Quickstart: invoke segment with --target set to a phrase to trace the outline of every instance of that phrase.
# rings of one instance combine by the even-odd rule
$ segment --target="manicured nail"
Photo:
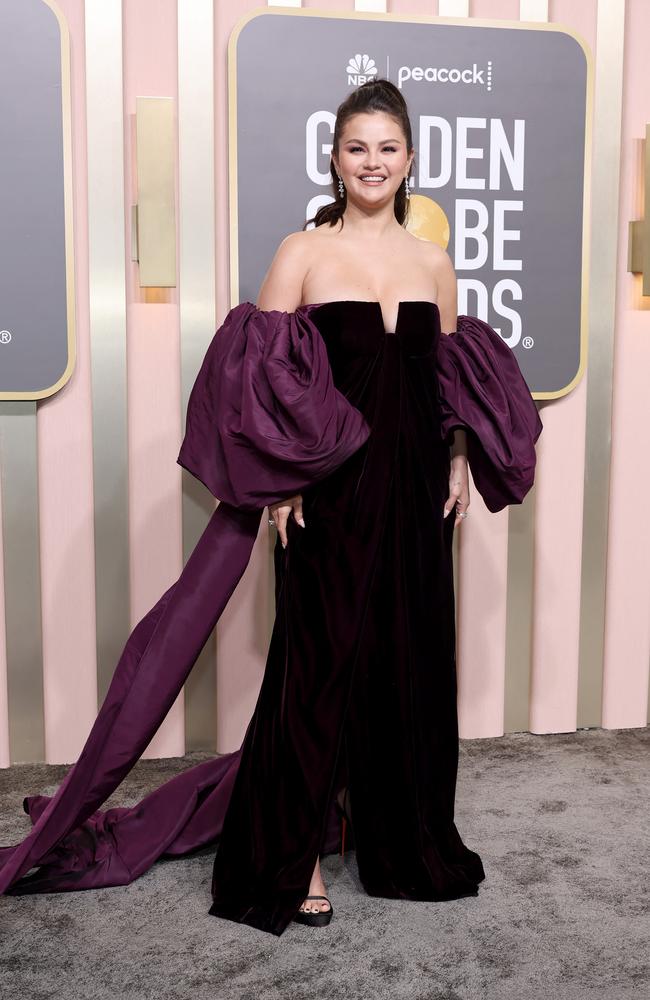
[[[304,527],[305,527],[305,523],[303,518],[301,517],[297,519],[299,524]]]
[[[447,509],[444,509],[443,516],[443,518],[446,518],[449,512]]]

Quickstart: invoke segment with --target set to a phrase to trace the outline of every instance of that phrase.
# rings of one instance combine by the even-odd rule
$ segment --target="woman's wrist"
[[[454,437],[453,442],[450,446],[450,457],[452,460],[456,459],[467,460],[467,440],[466,431],[462,428],[456,428],[454,432]]]

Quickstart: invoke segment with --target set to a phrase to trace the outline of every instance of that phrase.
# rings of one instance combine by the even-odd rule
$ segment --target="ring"
[[[268,521],[269,525],[275,525],[275,520],[272,518],[268,518]]]

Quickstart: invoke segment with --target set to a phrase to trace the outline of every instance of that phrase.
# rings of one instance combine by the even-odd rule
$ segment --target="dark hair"
[[[361,85],[347,96],[337,109],[333,140],[333,151],[338,155],[340,136],[348,120],[356,114],[382,112],[391,116],[399,125],[404,135],[408,153],[412,147],[412,132],[406,102],[400,90],[390,81],[384,78],[372,78]],[[347,202],[347,190],[340,196],[338,184],[338,177],[333,161],[330,159],[330,171],[332,178],[332,188],[335,200],[320,207],[315,216],[305,222],[303,230],[313,221],[316,227],[328,223],[333,226],[342,218]],[[408,202],[406,198],[405,185],[401,184],[395,195],[394,204],[395,217],[401,225],[405,225],[408,215]]]

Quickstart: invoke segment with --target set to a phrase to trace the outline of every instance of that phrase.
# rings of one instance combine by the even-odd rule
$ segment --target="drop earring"
[[[406,201],[410,200],[410,191],[408,177],[409,176],[405,176],[405,189]]]
[[[342,200],[343,198],[345,193],[345,189],[340,173],[338,176],[339,180],[338,182],[339,194]]]

